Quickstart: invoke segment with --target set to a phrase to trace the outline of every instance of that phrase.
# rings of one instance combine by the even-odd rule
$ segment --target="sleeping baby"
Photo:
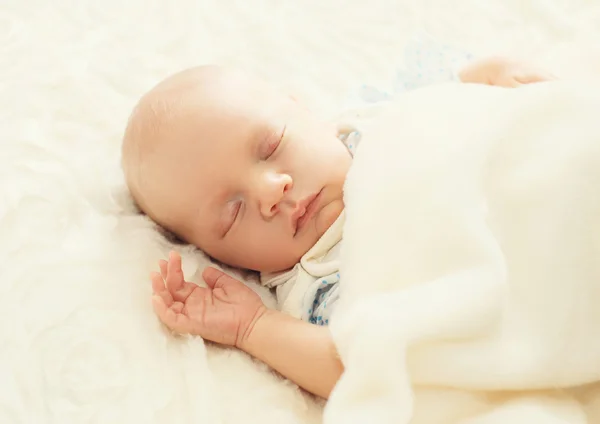
[[[266,309],[259,296],[241,282],[212,267],[203,270],[206,288],[184,280],[180,256],[173,251],[167,261],[159,261],[159,272],[152,273],[153,305],[160,320],[174,332],[196,335],[213,342],[236,347],[267,364],[308,391],[327,399],[343,369],[327,328],[331,311],[335,308],[340,280],[338,260],[344,217],[344,181],[351,165],[353,152],[360,140],[360,129],[354,125],[333,124],[321,121],[292,97],[241,71],[215,66],[203,66],[182,71],[164,80],[142,97],[130,117],[123,140],[123,168],[130,192],[141,210],[157,223],[218,261],[236,267],[259,272],[262,284],[276,291],[279,310]],[[462,82],[513,87],[552,78],[534,68],[501,57],[470,62],[457,73]]]

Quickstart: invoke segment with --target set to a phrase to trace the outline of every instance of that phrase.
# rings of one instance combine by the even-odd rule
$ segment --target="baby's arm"
[[[255,324],[252,329],[238,347],[254,357],[264,362],[280,373],[308,391],[326,399],[343,372],[343,367],[328,329],[296,319],[277,311],[267,311]]]
[[[327,398],[341,374],[342,367],[328,329],[299,320],[277,311],[268,310],[255,292],[242,283],[214,268],[207,268],[202,275],[208,287],[202,287],[184,280],[181,268],[181,257],[173,251],[168,261],[159,261],[160,273],[152,273],[153,303],[156,314],[167,327],[178,333],[198,335],[207,340],[239,348],[265,363],[303,388],[319,396]]]

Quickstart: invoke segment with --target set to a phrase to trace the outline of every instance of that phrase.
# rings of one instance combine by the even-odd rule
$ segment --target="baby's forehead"
[[[265,122],[280,121],[282,99],[287,98],[262,81],[242,73],[213,69],[209,75],[184,74],[158,88],[152,112],[146,117],[153,121],[146,128],[154,128],[151,135],[160,145],[161,155],[167,150],[172,151],[165,156],[192,154],[194,150],[199,154],[218,154],[221,147],[231,146],[265,137]]]
[[[276,120],[281,120],[286,111],[286,97],[271,89],[255,85],[241,86],[237,84],[223,84],[214,86],[209,89],[200,89],[187,95],[175,104],[169,112],[172,116],[171,121],[175,127],[188,126],[193,126],[203,131],[209,132],[216,131],[235,132],[237,126],[251,128],[255,131],[259,129],[253,127],[267,121]]]
[[[216,108],[220,106],[238,104],[249,96],[255,96],[258,91],[268,89],[257,79],[240,71],[214,66],[206,66],[188,69],[165,78],[143,96],[134,110],[134,114],[142,111],[147,113],[137,113],[138,117],[147,120],[159,120],[169,116],[188,112],[200,107],[205,109]]]

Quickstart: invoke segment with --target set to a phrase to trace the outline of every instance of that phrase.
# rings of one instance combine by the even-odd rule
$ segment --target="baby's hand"
[[[162,322],[173,331],[183,334],[193,334],[214,342],[232,346],[239,346],[247,338],[255,324],[265,312],[266,308],[260,298],[256,293],[239,281],[214,268],[206,268],[202,276],[209,287],[205,288],[184,280],[181,264],[181,257],[175,252],[170,252],[169,261],[159,260],[160,273],[152,273],[153,302],[154,310]]]
[[[469,64],[459,72],[459,76],[462,82],[469,83],[475,83],[491,85],[512,88],[526,84],[547,81],[557,79],[551,74],[532,65],[518,61],[500,57],[493,57],[476,61]]]

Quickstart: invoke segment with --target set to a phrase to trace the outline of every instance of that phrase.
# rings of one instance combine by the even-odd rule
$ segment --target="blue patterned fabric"
[[[442,43],[427,34],[420,34],[412,37],[406,46],[401,61],[402,65],[397,68],[395,77],[390,86],[385,89],[366,85],[361,86],[351,98],[351,103],[357,106],[389,100],[400,93],[437,83],[458,80],[457,72],[465,63],[474,59],[473,54],[448,44]]]

